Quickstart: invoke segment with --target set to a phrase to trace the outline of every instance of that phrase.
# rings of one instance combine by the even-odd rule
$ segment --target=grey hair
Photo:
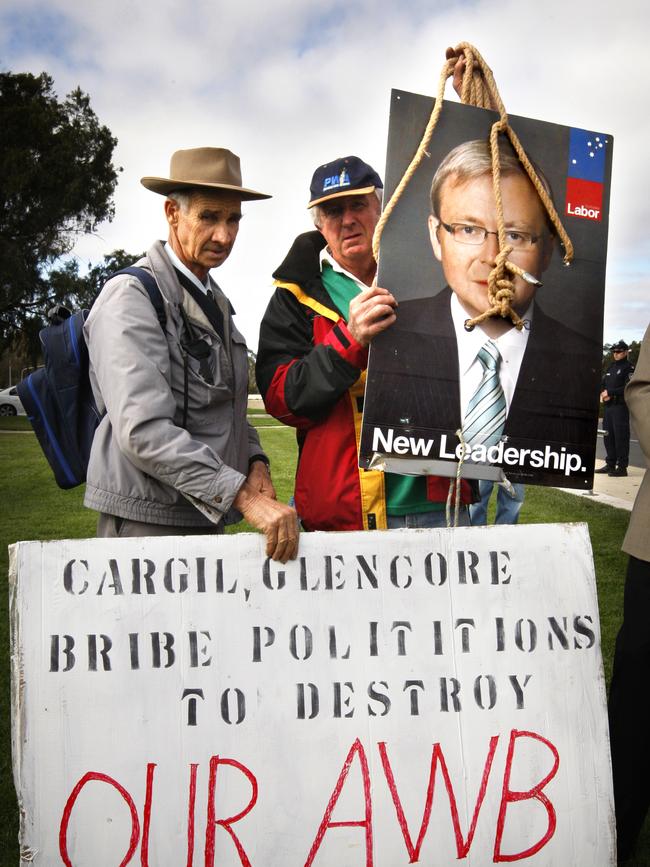
[[[315,205],[310,209],[313,222],[317,229],[320,229],[322,222],[322,211],[320,205]],[[383,189],[379,188],[375,188],[374,193],[380,205],[380,211],[383,200]],[[350,196],[354,195],[353,191]]]
[[[193,198],[196,192],[191,188],[182,188],[177,190],[173,190],[167,195],[167,199],[174,201],[183,213],[187,213]]]
[[[442,187],[448,178],[453,177],[456,184],[462,183],[492,173],[492,160],[490,147],[488,139],[480,139],[462,143],[450,151],[440,164],[433,178],[430,193],[432,213],[438,220],[440,216],[440,200]],[[510,144],[500,138],[499,143],[499,156],[502,176],[521,174],[528,179],[528,174]],[[552,190],[549,182],[538,165],[531,160],[532,165],[549,197],[553,200]]]

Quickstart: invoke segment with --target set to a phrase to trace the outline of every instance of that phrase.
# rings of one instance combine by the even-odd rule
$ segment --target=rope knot
[[[502,317],[506,317],[508,316],[511,303],[514,298],[515,293],[513,285],[509,280],[499,281],[499,288],[495,295],[495,306],[499,307],[499,312]]]
[[[511,305],[515,295],[514,285],[507,273],[507,258],[513,247],[506,246],[496,255],[495,264],[488,276],[488,287],[487,292],[490,309],[483,317],[496,314],[504,318],[509,318],[511,311]]]

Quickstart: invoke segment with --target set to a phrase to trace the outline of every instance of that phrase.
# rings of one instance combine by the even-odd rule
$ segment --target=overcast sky
[[[283,259],[295,235],[312,227],[306,207],[310,177],[316,165],[346,154],[359,154],[383,174],[391,87],[434,95],[447,46],[466,41],[475,45],[492,68],[508,112],[611,134],[615,138],[605,316],[605,341],[640,339],[650,318],[650,190],[648,166],[649,119],[648,104],[650,14],[644,0],[543,0],[539,3],[450,0],[348,0],[344,3],[301,0],[242,0],[226,3],[221,0],[84,0],[0,0],[0,64],[4,70],[51,73],[60,97],[78,85],[89,94],[98,117],[119,140],[113,162],[123,168],[115,197],[116,215],[112,223],[102,225],[96,237],[81,239],[74,251],[84,267],[117,247],[137,253],[166,235],[161,198],[138,184],[142,175],[167,176],[171,152],[181,147],[227,146],[242,158],[244,185],[274,194],[272,201],[248,203],[232,258],[213,275],[230,297],[238,314],[237,321],[252,348],[256,348],[259,323],[271,291],[271,273]],[[455,99],[449,82],[447,98]]]

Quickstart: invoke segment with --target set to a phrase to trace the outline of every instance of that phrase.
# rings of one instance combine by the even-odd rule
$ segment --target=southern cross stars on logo
[[[597,133],[571,127],[570,134],[566,192],[566,211],[567,215],[598,221],[602,220],[602,203],[606,164],[606,153],[612,137]]]

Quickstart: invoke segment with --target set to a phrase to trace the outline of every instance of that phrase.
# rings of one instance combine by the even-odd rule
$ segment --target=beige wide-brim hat
[[[270,198],[270,195],[243,187],[239,157],[227,149],[204,147],[176,151],[172,156],[170,163],[170,178],[144,176],[141,181],[144,187],[159,194],[166,195],[175,190],[190,189],[231,192],[244,200],[258,200]]]

